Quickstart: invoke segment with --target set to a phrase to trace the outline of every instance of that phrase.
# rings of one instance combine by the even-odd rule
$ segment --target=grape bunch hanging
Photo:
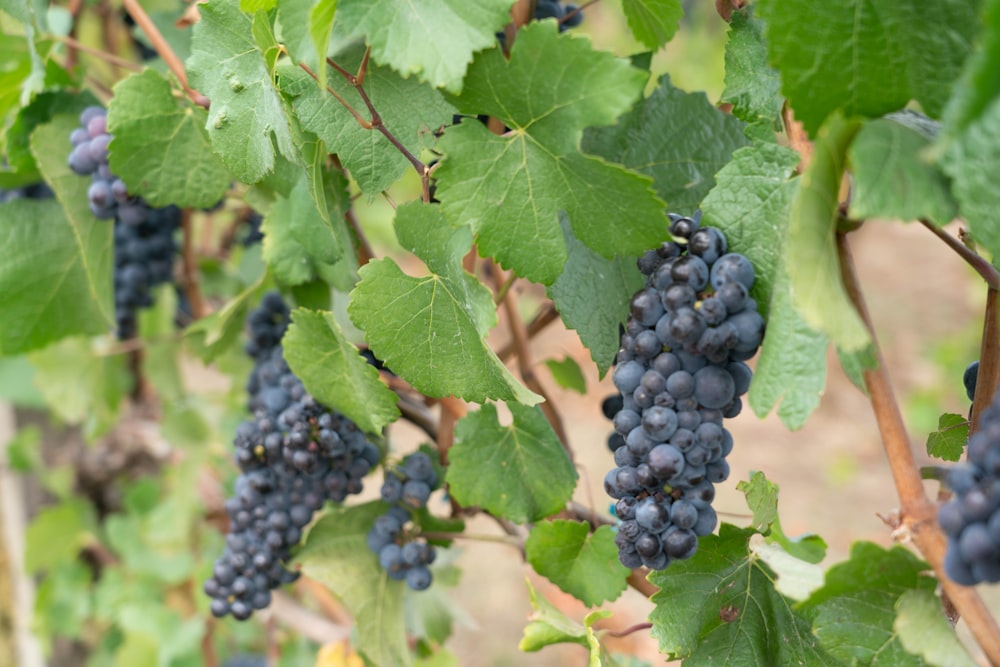
[[[620,521],[616,537],[621,562],[631,569],[642,565],[658,571],[667,567],[672,560],[690,558],[697,549],[698,537],[711,533],[718,519],[711,505],[715,495],[714,485],[730,475],[726,457],[733,448],[733,437],[723,426],[723,419],[737,416],[743,407],[740,396],[748,390],[752,372],[744,362],[755,354],[763,338],[764,321],[749,293],[755,278],[754,267],[744,255],[727,252],[727,240],[717,228],[700,226],[700,211],[691,217],[669,214],[672,239],[638,259],[639,269],[647,278],[645,287],[633,295],[612,379],[622,396],[620,405],[608,400],[618,438],[611,438],[616,466],[605,478],[605,490],[616,501],[615,512]]]
[[[958,584],[970,586],[985,582],[993,583],[1000,582],[1000,392],[994,395],[991,405],[980,414],[979,428],[969,439],[967,447],[967,461],[951,468],[947,475],[947,484],[955,496],[939,508],[938,521],[948,540],[944,567],[946,575]],[[963,380],[969,400],[974,400],[980,362],[976,361],[969,365],[964,374]]]
[[[70,134],[71,151],[67,162],[74,173],[93,178],[88,193],[90,209],[95,216],[102,219],[114,219],[114,287],[117,334],[121,340],[132,338],[137,334],[137,310],[153,305],[152,290],[158,285],[170,282],[173,276],[173,260],[177,249],[174,236],[181,223],[181,211],[177,207],[153,208],[142,198],[129,195],[125,183],[111,172],[108,162],[108,148],[113,136],[108,135],[106,110],[98,106],[89,106],[80,113],[81,126]]]
[[[432,575],[428,566],[435,560],[436,554],[434,547],[416,534],[412,527],[412,513],[424,508],[432,491],[439,485],[439,478],[430,457],[426,453],[419,451],[405,457],[400,468],[393,470],[387,467],[383,485],[380,492],[383,501],[390,504],[390,508],[376,519],[366,538],[369,548],[378,556],[380,565],[392,580],[404,580],[412,590],[423,590],[429,587],[432,581]]]
[[[212,598],[211,611],[217,618],[230,614],[238,620],[245,620],[255,611],[269,606],[272,590],[297,578],[298,573],[285,568],[292,549],[302,538],[302,531],[325,502],[342,502],[348,495],[362,492],[363,479],[379,461],[382,453],[347,417],[318,403],[307,391],[283,359],[281,341],[289,321],[289,309],[278,293],[269,293],[248,319],[250,337],[245,350],[257,362],[248,381],[249,406],[254,418],[239,425],[234,441],[235,458],[241,472],[235,484],[235,494],[224,503],[230,524],[224,553],[215,561],[212,577],[204,583],[204,592]]]

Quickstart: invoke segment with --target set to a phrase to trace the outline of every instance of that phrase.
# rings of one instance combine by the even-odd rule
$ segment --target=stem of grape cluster
[[[177,79],[192,102],[207,109],[210,105],[208,98],[190,87],[183,64],[152,20],[137,0],[122,0],[123,7],[149,39],[151,45]]]
[[[837,243],[843,282],[852,302],[865,323],[871,335],[877,365],[875,369],[864,371],[863,376],[901,503],[900,525],[905,528],[915,546],[932,567],[946,595],[960,615],[964,617],[973,635],[992,665],[1000,667],[1000,628],[975,588],[958,585],[948,578],[943,567],[947,546],[945,537],[937,524],[936,505],[929,500],[925,491],[919,470],[915,462],[901,412],[895,398],[890,379],[860,286],[845,234],[837,234]]]

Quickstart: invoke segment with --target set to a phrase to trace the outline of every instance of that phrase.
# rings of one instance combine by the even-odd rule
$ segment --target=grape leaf
[[[325,216],[317,209],[313,193],[313,183],[304,170],[288,196],[279,196],[264,219],[262,226],[264,232],[263,257],[279,282],[288,285],[296,285],[308,282],[319,276],[331,282],[337,280],[334,266],[341,257],[344,250],[337,235],[332,228],[329,215]],[[329,183],[329,190],[345,187],[342,183]],[[333,208],[337,204],[332,193],[328,201]]]
[[[866,0],[850,0],[820,4],[807,0],[761,0],[758,10],[767,23],[767,39],[771,62],[781,73],[784,93],[790,100],[797,118],[814,137],[826,118],[840,108],[846,117],[858,115],[876,117],[902,108],[911,100],[919,101],[928,116],[939,117],[962,68],[979,25],[977,2],[948,0],[932,3],[911,0],[889,3],[873,3]]]
[[[413,202],[397,208],[396,228],[400,243],[424,260],[432,273],[419,279],[405,274],[393,260],[388,258],[371,261],[360,270],[361,280],[351,295],[348,311],[353,322],[366,332],[366,339],[374,352],[390,368],[424,394],[437,397],[454,395],[476,403],[492,398],[533,404],[542,399],[519,383],[483,339],[496,320],[495,307],[489,290],[461,268],[461,260],[471,246],[471,235],[466,228],[452,228],[444,219],[438,206]]]
[[[234,298],[229,300],[222,308],[198,320],[185,330],[185,335],[192,344],[197,355],[206,363],[211,363],[223,352],[233,346],[243,331],[245,317],[258,301],[265,287],[266,275],[262,275],[257,282],[249,286]]]
[[[666,235],[662,203],[651,190],[647,178],[578,152],[583,127],[610,124],[639,96],[646,74],[605,52],[595,51],[587,40],[559,34],[554,20],[531,23],[520,31],[508,62],[498,48],[479,54],[470,69],[464,92],[453,100],[461,113],[492,115],[513,129],[501,137],[492,134],[480,123],[468,121],[447,130],[439,145],[446,155],[436,172],[438,198],[452,223],[470,225],[476,233],[479,251],[529,279],[549,285],[561,274],[568,255],[557,212],[566,211],[576,237],[603,256],[636,255],[662,242]],[[615,224],[615,234],[608,234],[608,223]]]
[[[629,303],[634,293],[643,287],[645,278],[637,269],[634,259],[630,257],[607,259],[577,240],[564,213],[560,213],[560,220],[565,237],[568,256],[563,273],[547,290],[565,325],[577,331],[582,342],[588,349],[602,376],[611,367],[620,346],[619,326],[625,323],[629,312]]]
[[[947,461],[956,462],[960,460],[969,436],[969,422],[967,418],[957,414],[945,414],[939,416],[938,430],[929,434],[926,445],[927,455]]]
[[[463,506],[479,506],[496,515],[521,523],[538,520],[561,510],[571,497],[577,476],[573,466],[559,440],[539,408],[508,403],[514,422],[509,426],[499,425],[496,407],[490,403],[462,418],[456,426],[456,442],[449,452],[449,465],[446,476],[451,495]]]
[[[751,522],[751,527],[758,532],[766,533],[778,518],[777,506],[778,502],[778,485],[768,480],[762,472],[752,471],[748,481],[740,481],[737,485],[736,489],[745,495],[747,505],[753,515]]]
[[[671,40],[678,29],[678,24],[684,14],[683,6],[679,0],[623,0],[622,7],[629,29],[637,40],[650,49],[656,50]]]
[[[63,207],[53,201],[19,200],[0,205],[0,242],[5,250],[6,261],[0,267],[0,308],[4,314],[0,326],[0,355],[9,355],[39,348],[70,335],[97,334],[109,331],[113,322],[111,265],[112,245],[112,227],[109,222],[96,220],[88,208],[86,192],[90,182],[72,173],[66,163],[69,145],[67,136],[78,123],[72,116],[59,116],[51,123],[39,127],[32,136],[32,150],[38,165]]]
[[[765,123],[772,128],[779,128],[783,97],[780,90],[781,82],[779,74],[767,63],[767,46],[764,37],[764,23],[753,11],[754,5],[747,5],[743,10],[732,12],[725,53],[725,87],[721,99],[733,105],[732,111],[735,116],[748,123]]]
[[[955,630],[942,611],[942,602],[933,592],[925,590],[908,590],[901,595],[896,603],[896,617],[892,629],[907,652],[923,657],[927,664],[936,667],[973,667],[977,664],[969,655],[967,650],[956,634]]]
[[[1000,193],[989,178],[1000,169],[1000,48],[1000,0],[989,0],[981,22],[983,26],[983,39],[978,52],[968,60],[965,70],[956,87],[954,96],[945,116],[942,166],[954,183],[953,193],[958,201],[961,215],[968,223],[974,239],[985,247],[994,258],[1000,257],[1000,229],[996,216],[1000,206]]]
[[[278,5],[278,19],[281,25],[284,43],[292,59],[297,63],[305,63],[313,69],[321,82],[327,82],[327,54],[332,35],[338,0],[279,0]]]
[[[807,563],[818,564],[826,555],[826,542],[820,537],[813,534],[807,534],[793,538],[787,537],[783,532],[777,510],[778,498],[778,485],[768,480],[762,472],[752,471],[749,480],[738,482],[737,490],[745,494],[748,507],[753,514],[751,527],[765,535],[767,542],[779,545],[784,553]]]
[[[611,127],[586,130],[582,149],[653,177],[655,190],[669,205],[671,211],[691,214],[714,185],[714,174],[730,161],[733,151],[750,143],[742,133],[743,124],[731,115],[723,113],[710,104],[704,93],[687,93],[671,85],[669,76],[663,75],[656,89]]]
[[[582,394],[586,394],[586,380],[579,366],[575,360],[566,355],[562,360],[550,359],[545,360],[545,364],[554,379],[559,386],[576,392]]]
[[[319,136],[332,152],[336,153],[363,191],[372,198],[396,182],[411,165],[407,158],[378,131],[363,128],[340,102],[299,68],[287,66],[279,69],[281,90],[294,98],[293,105],[303,127]],[[413,154],[419,154],[422,148],[432,146],[434,130],[451,122],[454,108],[446,102],[440,92],[414,78],[404,79],[390,68],[370,65],[365,76],[364,88],[386,127]],[[365,117],[369,117],[364,103],[353,86],[348,85],[343,77],[336,73],[327,84]],[[363,45],[356,45],[335,57],[338,64],[350,71],[355,71],[364,54]]]
[[[755,266],[757,275],[752,292],[768,322],[762,350],[750,388],[749,403],[756,414],[762,417],[780,403],[778,414],[787,427],[797,429],[818,405],[825,383],[827,338],[804,323],[791,304],[790,286],[784,266],[782,249],[787,232],[789,207],[798,187],[798,179],[790,179],[799,158],[794,151],[771,144],[762,143],[735,151],[731,162],[716,175],[718,184],[702,203],[705,223],[720,228],[726,236],[730,249],[745,254]]]
[[[98,528],[93,506],[84,499],[71,497],[64,502],[42,508],[32,519],[25,533],[24,567],[26,572],[36,574],[53,568],[60,564],[76,560],[81,549],[96,532]]]
[[[785,249],[785,260],[795,307],[807,324],[827,334],[844,352],[852,352],[868,346],[870,340],[869,332],[849,298],[841,277],[840,262],[836,245],[836,229],[838,214],[838,194],[845,165],[846,151],[861,123],[833,116],[818,135],[813,156],[791,205]]]
[[[292,312],[292,321],[282,340],[285,358],[293,372],[300,378],[308,391],[320,402],[339,411],[351,419],[363,430],[369,433],[380,433],[383,427],[397,419],[399,414],[396,404],[399,398],[378,378],[378,371],[359,354],[357,348],[347,340],[331,313],[310,311],[299,308]]]
[[[537,572],[590,607],[616,599],[627,587],[627,578],[630,571],[620,563],[613,532],[609,526],[602,526],[592,533],[588,523],[563,520],[537,522],[532,529],[525,544],[526,559]]]
[[[776,591],[773,584],[774,574],[749,548],[748,544],[755,531],[722,524],[719,535],[700,537],[698,551],[690,560],[675,561],[664,571],[650,573],[649,580],[661,590],[651,597],[656,607],[651,613],[652,634],[659,642],[660,650],[673,659],[684,658],[685,667],[695,667],[723,663],[746,665],[799,665],[809,667],[833,667],[840,664],[822,649],[812,634],[808,621],[796,611],[791,601]]]
[[[847,152],[852,178],[852,193],[848,214],[852,218],[860,220],[870,218],[897,218],[905,221],[925,218],[944,225],[957,215],[957,206],[951,194],[949,180],[927,157],[931,143],[927,137],[890,119],[881,119],[866,124],[858,133]]]
[[[800,601],[808,598],[810,594],[823,585],[824,571],[818,564],[805,561],[786,551],[780,542],[755,536],[750,542],[750,552],[765,563],[776,575],[774,585],[777,592],[793,600]]]
[[[204,127],[208,112],[175,98],[167,80],[153,70],[147,69],[123,80],[115,86],[108,113],[108,129],[115,136],[110,145],[109,166],[127,184],[130,194],[143,196],[154,207],[164,207],[172,204],[182,207],[209,208],[224,197],[232,178],[217,157],[209,149],[211,143]]]
[[[376,62],[392,67],[404,77],[414,74],[434,87],[459,92],[474,52],[497,45],[495,34],[510,21],[509,11],[514,0],[480,0],[474,3],[463,0],[428,0],[418,3],[407,0],[340,0],[337,10],[337,29],[353,37],[364,36]]]
[[[254,41],[255,22],[240,11],[236,0],[211,0],[199,6],[201,20],[193,27],[192,54],[186,64],[191,84],[211,99],[212,103],[206,126],[215,152],[239,179],[247,183],[257,183],[275,167],[276,150],[292,161],[295,157],[290,127],[280,95],[274,85],[268,63]]]
[[[896,602],[904,592],[914,590],[933,592],[937,581],[926,573],[929,566],[904,548],[898,546],[886,550],[872,543],[858,542],[852,546],[850,559],[828,569],[824,585],[799,606],[799,611],[811,620],[814,635],[831,655],[845,663],[889,666],[924,665],[922,660],[905,652],[893,628]]]
[[[593,627],[595,621],[611,616],[611,611],[593,611],[586,616],[582,625],[570,619],[536,590],[529,580],[526,580],[531,605],[533,609],[519,645],[520,650],[527,652],[534,652],[551,645],[561,643],[570,643],[582,645],[590,650],[590,657],[587,667],[603,667],[601,646]]]
[[[405,667],[411,663],[403,617],[403,582],[390,580],[386,572],[379,566],[377,557],[366,545],[366,536],[376,517],[385,511],[386,507],[382,502],[372,502],[357,506],[332,510],[321,518],[311,530],[304,545],[295,557],[295,563],[300,564],[304,573],[326,585],[349,609],[355,619],[360,651],[374,664],[398,667]]]

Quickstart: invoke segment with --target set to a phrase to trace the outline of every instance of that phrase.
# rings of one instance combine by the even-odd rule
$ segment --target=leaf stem
[[[371,119],[366,121],[361,118],[358,113],[349,107],[344,99],[327,87],[328,92],[333,93],[335,97],[350,110],[363,128],[377,130],[406,158],[417,172],[421,179],[423,200],[426,204],[430,202],[429,176],[430,168],[405,147],[402,143],[387,127],[365,90],[363,85],[369,61],[370,47],[365,52],[357,73],[352,74],[329,57],[326,62],[346,79],[349,85],[353,87],[361,98],[368,110]]]
[[[605,635],[617,638],[622,638],[639,631],[647,630],[652,628],[652,623],[648,622],[643,622],[631,626],[620,631],[604,631]]]
[[[902,416],[892,388],[890,379],[860,287],[852,256],[844,234],[837,233],[837,243],[843,281],[848,294],[870,332],[877,365],[876,369],[864,371],[863,376],[901,503],[901,524],[909,534],[916,547],[933,568],[944,592],[967,623],[973,635],[992,665],[1000,667],[1000,628],[974,587],[959,586],[946,576],[943,566],[947,543],[936,521],[936,506],[928,498],[912,453]]]
[[[122,0],[123,7],[148,38],[153,48],[160,56],[164,62],[180,83],[185,92],[193,103],[208,109],[210,105],[208,98],[192,88],[189,84],[183,64],[159,30],[137,0]]]
[[[920,219],[919,222],[943,241],[973,268],[983,279],[990,288],[994,290],[1000,289],[1000,274],[994,266],[973,250],[957,239],[926,219]]]
[[[92,55],[124,69],[128,69],[134,72],[139,72],[143,71],[143,67],[133,62],[102,50],[90,46],[81,42],[70,36],[53,35],[52,38],[67,45],[71,53],[78,51]],[[71,66],[72,60],[68,53],[66,65]]]

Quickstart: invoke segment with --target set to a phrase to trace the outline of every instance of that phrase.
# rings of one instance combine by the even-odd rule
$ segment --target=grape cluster
[[[204,591],[212,598],[211,611],[218,618],[231,613],[238,620],[248,619],[252,612],[269,606],[272,589],[295,580],[298,575],[284,567],[292,548],[300,541],[303,529],[326,501],[342,502],[347,495],[361,492],[363,477],[380,461],[380,452],[349,419],[315,401],[285,363],[280,342],[288,323],[288,308],[277,293],[270,293],[249,317],[250,341],[248,350],[257,362],[248,382],[249,405],[255,417],[240,424],[234,439],[235,458],[241,472],[235,484],[235,495],[224,504],[231,523],[225,551],[215,562],[213,576],[204,583]]]
[[[958,584],[971,586],[984,581],[994,583],[1000,581],[1000,392],[993,399],[992,404],[980,415],[979,430],[970,437],[967,448],[967,462],[954,466],[947,474],[947,484],[956,495],[941,506],[938,513],[938,521],[948,537],[948,546],[944,564],[946,575]]]
[[[19,199],[32,199],[39,200],[52,198],[54,193],[45,182],[40,182],[27,185],[22,187],[10,189],[4,189],[0,188],[0,204]]]
[[[670,214],[671,240],[641,257],[637,264],[648,281],[633,297],[612,380],[622,396],[621,406],[613,416],[614,429],[620,437],[609,440],[617,466],[605,477],[605,490],[617,501],[614,507],[620,522],[616,538],[620,559],[629,569],[642,565],[661,571],[673,560],[691,557],[697,549],[698,537],[711,533],[718,519],[712,507],[714,484],[728,479],[729,467],[725,459],[733,447],[732,435],[722,426],[724,418],[735,417],[742,409],[740,396],[748,390],[752,370],[743,362],[753,356],[761,343],[765,323],[748,291],[755,279],[754,267],[742,254],[728,253],[726,239],[718,229],[700,226],[700,212],[689,218]]]
[[[173,276],[173,261],[177,248],[173,237],[181,222],[181,211],[177,207],[151,208],[143,198],[130,196],[123,181],[111,172],[108,162],[108,148],[112,137],[107,131],[107,114],[101,106],[89,106],[80,113],[81,126],[71,133],[70,140],[73,147],[68,159],[70,169],[80,176],[91,176],[92,182],[88,190],[89,205],[94,215],[102,219],[114,219],[115,262],[114,267],[114,285],[117,331],[120,340],[136,336],[137,309],[152,306],[152,290],[157,286],[171,281]]]
[[[965,370],[963,376],[963,383],[969,400],[972,401],[974,400],[976,386],[978,378],[978,374],[980,362],[978,360],[971,363]]]
[[[438,484],[438,475],[430,458],[426,453],[418,451],[406,456],[398,470],[387,470],[381,492],[382,500],[391,505],[388,511],[378,517],[367,535],[367,543],[370,549],[378,555],[380,564],[392,580],[404,580],[412,590],[425,590],[432,583],[432,575],[428,566],[434,561],[436,554],[434,547],[421,538],[410,535],[406,527],[411,518],[411,512],[424,508],[431,493]]]
[[[557,0],[538,0],[535,10],[534,19],[539,20],[543,20],[549,18],[553,18],[560,22],[559,27],[560,32],[579,26],[583,20],[583,14],[578,5],[572,4],[563,5]]]

